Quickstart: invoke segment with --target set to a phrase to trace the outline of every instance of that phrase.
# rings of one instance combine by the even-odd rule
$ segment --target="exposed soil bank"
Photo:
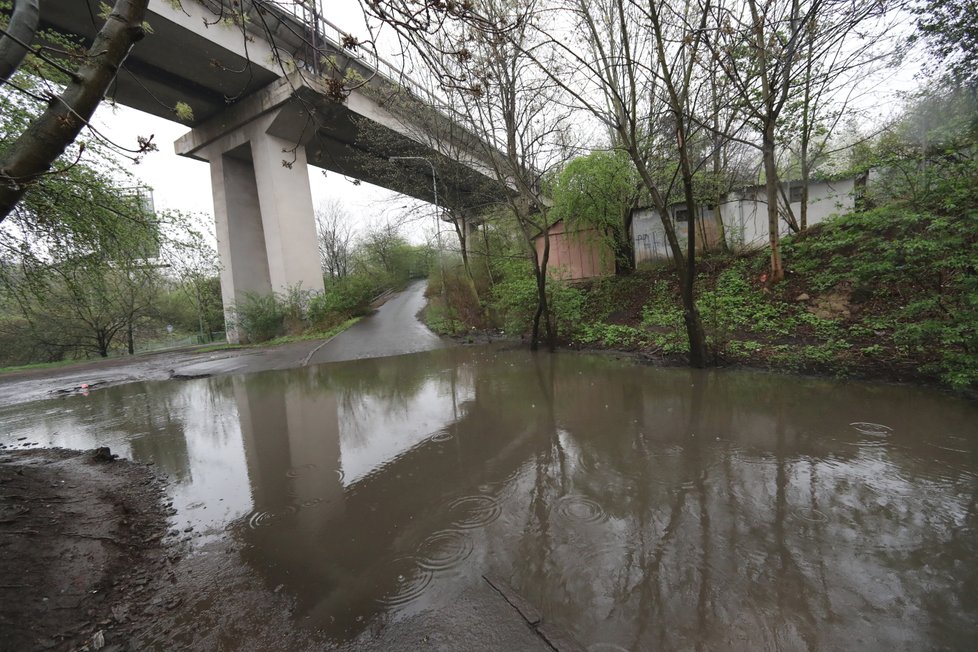
[[[113,460],[107,449],[83,452],[49,449],[0,452],[0,650],[68,650],[103,642],[106,650],[124,649],[134,618],[152,618],[154,611],[166,607],[154,601],[151,586],[166,573],[169,563],[160,542],[165,534],[166,517],[161,486],[150,468],[125,461]]]

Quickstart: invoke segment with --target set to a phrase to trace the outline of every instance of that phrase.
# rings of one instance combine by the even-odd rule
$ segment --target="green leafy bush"
[[[309,318],[315,325],[326,326],[341,322],[352,316],[359,316],[365,314],[369,311],[369,302],[377,294],[377,290],[373,283],[367,278],[362,276],[349,276],[331,282],[323,294],[312,297],[309,302],[308,313]]]
[[[864,319],[862,326],[878,334],[882,344],[894,345],[897,355],[909,355],[924,362],[921,371],[935,375],[954,388],[966,388],[978,382],[978,263],[978,213],[973,210],[951,217],[892,205],[869,211],[845,216],[825,225],[809,237],[786,242],[785,255],[797,272],[803,273],[811,286],[822,289],[848,288],[861,304],[874,311]],[[842,329],[835,323],[814,323],[816,335],[826,339],[840,337]],[[811,324],[817,318],[809,315],[803,319]]]
[[[284,333],[286,312],[280,300],[273,294],[245,293],[244,300],[235,305],[235,323],[243,342],[253,343],[264,342]]]
[[[507,270],[505,278],[494,286],[491,295],[491,307],[500,315],[504,331],[511,334],[522,334],[530,331],[533,316],[537,308],[537,288],[536,281],[532,273],[526,269],[529,265],[510,265]],[[584,294],[580,289],[555,279],[549,279],[546,286],[548,303],[559,338],[572,338],[580,323],[584,307]]]
[[[647,333],[641,329],[631,326],[597,322],[581,325],[577,341],[583,344],[600,344],[607,347],[622,348],[630,348],[643,345],[649,339]]]

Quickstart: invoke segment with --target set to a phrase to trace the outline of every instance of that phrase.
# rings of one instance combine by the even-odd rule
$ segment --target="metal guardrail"
[[[378,55],[372,47],[343,47],[349,33],[323,17],[323,6],[332,0],[313,0],[242,0],[233,7],[234,16],[239,17],[248,35],[270,42],[275,49],[287,52],[296,66],[317,76],[325,74],[323,58],[332,55],[341,55],[365,70],[367,83],[376,82],[385,83],[399,90],[407,97],[429,107],[444,119],[453,123],[469,138],[480,143],[486,139],[470,126],[469,116],[452,106],[428,86],[413,79],[400,68]],[[195,0],[213,12],[216,20],[222,16],[227,20],[229,7],[227,0]],[[477,164],[492,166],[483,156],[494,157],[492,153],[484,152],[475,156]],[[489,150],[499,153],[505,148],[501,142],[488,143]]]
[[[264,38],[270,37],[274,40],[280,40],[291,49],[292,58],[305,69],[316,74],[323,74],[323,64],[320,59],[327,49],[354,60],[381,80],[405,90],[413,96],[439,111],[446,117],[465,123],[466,116],[451,106],[428,87],[405,74],[403,70],[378,55],[372,48],[356,47],[345,47],[343,43],[350,34],[323,17],[322,0],[295,0],[285,5],[269,0],[246,0],[242,5],[242,9],[247,17],[246,26],[251,32]],[[273,33],[269,34],[258,12],[262,10],[280,22]],[[293,23],[283,31],[280,28],[282,23]],[[283,43],[275,42],[277,48]]]

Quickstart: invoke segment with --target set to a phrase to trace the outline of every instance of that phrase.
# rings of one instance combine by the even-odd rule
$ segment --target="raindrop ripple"
[[[485,526],[498,519],[501,513],[501,507],[498,501],[494,496],[482,494],[476,494],[458,498],[449,503],[448,508],[453,518],[453,526],[462,529],[473,529]]]
[[[444,530],[435,533],[428,537],[420,546],[419,564],[421,568],[433,571],[449,570],[459,565],[472,553],[474,546],[471,538],[462,532],[455,530]]]

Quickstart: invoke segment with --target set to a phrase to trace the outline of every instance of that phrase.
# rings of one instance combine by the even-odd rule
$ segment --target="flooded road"
[[[323,631],[336,645],[353,644],[426,611],[450,608],[461,593],[488,572],[502,578],[591,650],[878,650],[973,649],[978,628],[978,405],[922,389],[737,372],[650,368],[601,356],[532,354],[495,348],[452,348],[389,358],[338,362],[291,370],[158,383],[138,383],[0,410],[0,442],[85,448],[104,445],[133,460],[156,463],[173,480],[174,528],[194,527],[194,545],[229,537],[266,587],[294,600],[293,622]]]

